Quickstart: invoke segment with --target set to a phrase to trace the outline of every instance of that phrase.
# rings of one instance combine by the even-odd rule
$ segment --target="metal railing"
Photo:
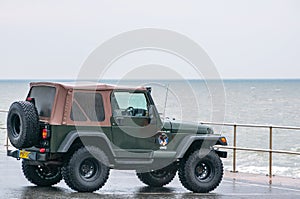
[[[233,127],[233,145],[231,146],[226,146],[216,145],[213,147],[218,148],[230,149],[233,150],[232,171],[232,172],[236,173],[237,171],[237,150],[246,151],[258,152],[262,152],[269,153],[269,156],[268,175],[270,179],[270,183],[272,183],[273,171],[272,172],[273,160],[273,153],[283,154],[296,155],[300,155],[300,152],[284,150],[274,150],[273,147],[273,131],[274,129],[295,130],[299,130],[300,132],[300,127],[290,126],[284,126],[268,125],[246,124],[227,123],[207,122],[199,122],[202,124],[221,126]],[[264,148],[237,147],[237,129],[238,127],[245,128],[260,128],[269,129],[269,145],[268,149]],[[6,147],[10,147],[9,146],[8,136],[6,139]],[[0,110],[0,113],[8,113],[8,111],[4,110]],[[0,127],[0,129],[5,129],[7,128]]]
[[[273,131],[274,129],[295,130],[299,130],[300,132],[300,127],[288,126],[279,126],[267,125],[245,124],[226,123],[206,122],[199,122],[202,124],[221,126],[224,126],[233,127],[233,145],[231,146],[227,146],[215,145],[214,147],[216,148],[233,149],[232,172],[236,173],[237,171],[236,167],[237,163],[237,158],[236,153],[237,155],[237,150],[246,151],[260,152],[264,152],[269,153],[268,175],[270,179],[270,183],[272,183],[273,171],[272,172],[273,158],[273,153],[283,154],[296,155],[300,155],[300,152],[291,151],[285,150],[274,150],[273,147]],[[268,149],[264,148],[258,148],[238,147],[237,144],[237,129],[238,127],[245,128],[260,128],[269,129],[269,145]]]

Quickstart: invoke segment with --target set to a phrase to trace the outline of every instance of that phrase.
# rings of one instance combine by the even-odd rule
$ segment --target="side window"
[[[102,96],[100,93],[77,92],[74,93],[74,94],[72,107],[70,116],[72,121],[92,121],[97,122],[104,121],[105,117],[105,115]]]
[[[116,91],[112,93],[111,99],[112,107],[114,116],[133,116],[137,117],[146,116],[148,115],[148,105],[146,97],[144,93],[140,92],[130,92]]]

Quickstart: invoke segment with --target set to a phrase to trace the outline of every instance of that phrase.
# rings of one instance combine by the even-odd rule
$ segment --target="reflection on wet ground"
[[[135,175],[135,171],[120,171],[112,170],[109,180],[103,188],[94,193],[78,193],[71,190],[63,181],[53,187],[37,187],[29,183],[22,174],[20,162],[14,159],[6,157],[6,155],[0,152],[0,172],[1,176],[0,181],[0,198],[15,198],[28,199],[33,198],[37,199],[60,198],[76,198],[81,199],[91,198],[118,199],[129,198],[148,199],[152,198],[169,199],[189,199],[194,198],[213,199],[236,198],[255,198],[260,197],[261,199],[266,198],[300,198],[300,180],[284,178],[276,182],[271,186],[266,183],[267,178],[265,176],[261,176],[237,174],[231,174],[227,172],[221,184],[216,190],[211,193],[205,194],[195,194],[188,191],[181,185],[177,177],[168,185],[162,188],[150,188],[141,183]],[[280,179],[275,177],[274,179]]]
[[[176,188],[155,188],[143,187],[139,189],[136,193],[121,193],[123,194],[118,193],[114,194],[115,193],[102,193],[101,191],[94,193],[79,193],[70,191],[70,190],[58,187],[41,187],[29,186],[27,187],[23,187],[19,196],[17,191],[12,191],[10,195],[6,195],[6,197],[11,198],[20,198],[24,199],[35,198],[39,199],[52,198],[72,198],[83,199],[90,198],[113,199],[136,198],[142,199],[159,198],[165,199],[172,198],[179,198],[177,199],[185,198],[189,199],[190,198],[199,198],[197,197],[212,199],[221,198],[217,194],[211,193],[213,194],[195,194],[187,192],[185,193],[176,193]]]

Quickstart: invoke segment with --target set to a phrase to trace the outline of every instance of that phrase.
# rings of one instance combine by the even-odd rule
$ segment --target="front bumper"
[[[8,150],[7,152],[7,156],[15,158],[19,160],[21,159],[25,159],[35,161],[46,161],[47,159],[47,154],[38,152],[30,151],[26,151],[28,154],[29,152],[28,157],[25,158],[20,156],[21,150]]]
[[[219,157],[223,158],[227,158],[227,152],[223,151],[222,151],[215,150],[215,151],[218,155]]]
[[[219,146],[218,145],[222,146],[226,146],[228,145],[227,140],[224,136],[220,136],[215,146]],[[219,151],[219,148],[218,147],[214,147],[215,152],[217,153],[219,157],[223,158],[227,158],[227,152],[225,151]]]

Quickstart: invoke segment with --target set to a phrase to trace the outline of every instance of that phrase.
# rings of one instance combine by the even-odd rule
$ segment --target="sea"
[[[104,80],[103,83],[137,86],[148,86],[152,88],[152,95],[162,119],[181,120],[199,123],[202,122],[207,122],[268,125],[300,127],[300,80],[289,79],[255,80],[250,80],[143,80]],[[30,82],[42,80],[0,80],[0,111],[4,111],[8,110],[12,102],[25,99],[28,91]],[[249,173],[264,174],[268,174],[268,153],[237,151],[237,171]],[[266,149],[269,147],[269,130],[266,128],[245,128],[239,127],[237,130],[237,147],[261,148]],[[273,154],[273,173],[274,175],[300,178],[300,155]],[[286,150],[300,152],[300,130],[287,130],[273,129],[273,148],[279,150]],[[4,147],[6,140],[6,112],[0,112],[0,153],[5,154],[6,148]],[[223,135],[227,137],[229,145],[233,145],[233,127],[211,125],[215,132]],[[228,159],[222,159],[226,170],[232,170],[232,150],[228,150]],[[68,82],[73,80],[45,80],[48,81],[59,81]]]

